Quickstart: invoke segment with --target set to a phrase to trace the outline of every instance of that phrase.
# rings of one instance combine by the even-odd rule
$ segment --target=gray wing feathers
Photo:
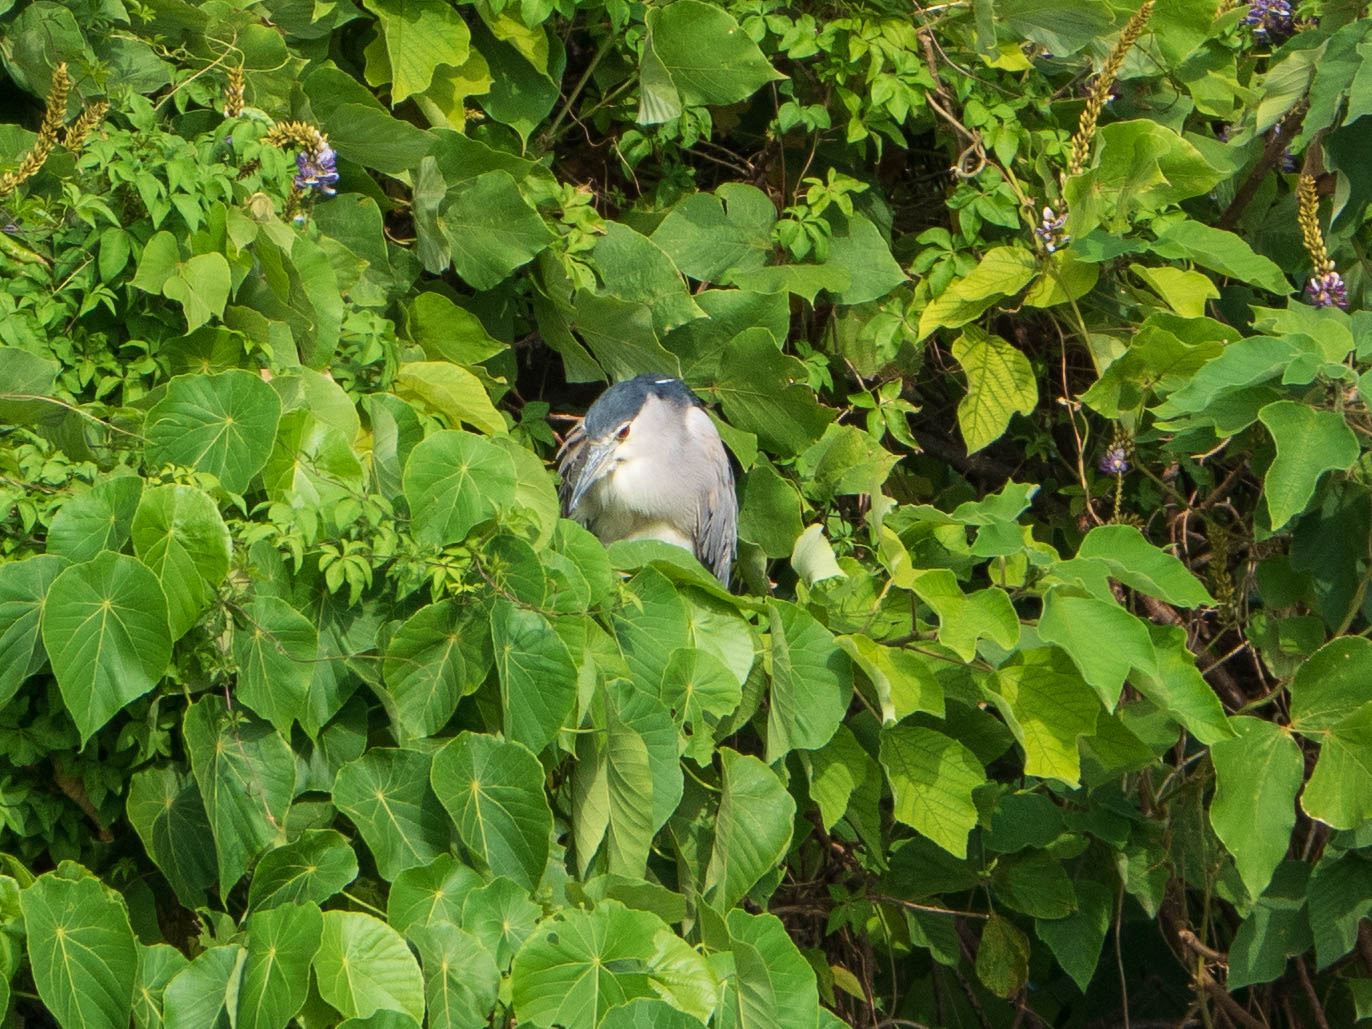
[[[696,558],[727,586],[736,552],[738,510],[732,470],[725,456],[721,473],[712,483],[704,498],[700,512],[700,523],[696,538]]]

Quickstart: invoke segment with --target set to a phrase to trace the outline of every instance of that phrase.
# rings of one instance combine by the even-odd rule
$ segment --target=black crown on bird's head
[[[679,379],[656,373],[644,373],[630,380],[613,385],[606,389],[587,411],[584,421],[585,430],[591,438],[603,438],[612,434],[622,425],[636,417],[649,395],[679,407],[695,406],[704,407],[703,402]]]

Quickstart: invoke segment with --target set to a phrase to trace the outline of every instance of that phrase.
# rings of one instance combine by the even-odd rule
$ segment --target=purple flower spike
[[[1130,468],[1127,458],[1125,447],[1121,446],[1113,446],[1104,453],[1099,462],[1098,466],[1101,472],[1108,475],[1122,475],[1128,472]]]
[[[297,172],[293,182],[296,188],[303,191],[314,189],[326,196],[334,196],[336,192],[335,185],[340,177],[336,167],[336,152],[326,144],[320,151],[302,151],[296,154]]]
[[[1311,304],[1318,308],[1334,307],[1347,308],[1348,304],[1347,289],[1345,282],[1337,271],[1331,270],[1311,277],[1307,284],[1305,292]]]
[[[1251,27],[1255,37],[1263,37],[1274,43],[1281,43],[1295,33],[1294,21],[1290,3],[1286,0],[1252,0],[1249,5],[1249,10],[1241,22]]]
[[[1034,233],[1043,245],[1047,253],[1051,254],[1064,247],[1071,241],[1071,236],[1063,232],[1067,219],[1067,213],[1058,216],[1052,207],[1046,205],[1043,209],[1040,225],[1034,229]]]

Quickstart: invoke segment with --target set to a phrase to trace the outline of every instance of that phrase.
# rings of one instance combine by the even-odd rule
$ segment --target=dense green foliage
[[[801,0],[257,0],[0,0],[0,1001],[11,1024],[73,1029],[560,1026],[576,1029],[1177,1024],[1345,1026],[1372,1009],[1372,439],[1368,204],[1372,199],[1372,20],[1348,0],[1299,5],[1295,24],[1274,4],[1013,0],[828,6]],[[679,375],[709,403],[738,467],[741,540],[732,592],[672,546],[601,542],[559,515],[551,457],[600,384],[648,371]]]

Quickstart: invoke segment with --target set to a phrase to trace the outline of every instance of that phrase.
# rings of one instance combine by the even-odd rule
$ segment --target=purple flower
[[[325,196],[333,196],[337,193],[334,187],[340,177],[336,167],[336,152],[326,144],[319,151],[302,151],[296,154],[297,173],[293,180],[296,188],[302,191],[316,189]]]
[[[1311,277],[1307,284],[1305,291],[1310,303],[1317,308],[1336,307],[1344,308],[1348,307],[1347,287],[1338,271],[1330,270]]]
[[[1263,37],[1274,43],[1280,43],[1294,34],[1295,29],[1291,5],[1287,0],[1252,0],[1249,5],[1249,9],[1241,23],[1251,27],[1255,37]]]
[[[1058,216],[1052,206],[1044,206],[1040,224],[1034,230],[1034,234],[1043,245],[1047,253],[1051,254],[1070,243],[1071,236],[1063,232],[1067,219],[1067,213]]]
[[[1100,471],[1105,474],[1118,476],[1127,473],[1130,468],[1125,447],[1117,445],[1110,448],[1102,456],[1098,464]]]

